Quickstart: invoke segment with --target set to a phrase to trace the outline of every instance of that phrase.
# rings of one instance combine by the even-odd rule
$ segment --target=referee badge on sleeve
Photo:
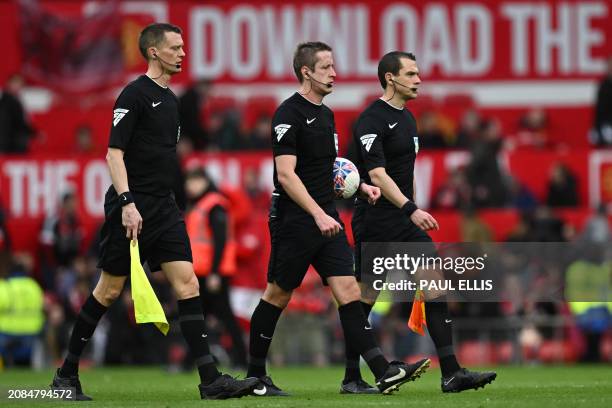
[[[415,154],[418,153],[419,149],[419,142],[418,137],[413,137],[414,142]]]
[[[118,108],[113,111],[113,127],[116,127],[117,125],[129,111],[128,109]]]

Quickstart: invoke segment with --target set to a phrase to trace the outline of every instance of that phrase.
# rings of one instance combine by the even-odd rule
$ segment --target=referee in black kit
[[[70,338],[67,357],[56,373],[51,386],[55,388],[76,387],[76,400],[91,400],[82,391],[78,375],[79,358],[94,331],[98,321],[121,292],[130,271],[130,257],[129,246],[132,240],[139,240],[141,262],[148,261],[151,271],[162,270],[175,291],[178,301],[179,319],[182,332],[198,367],[201,383],[199,387],[201,399],[222,399],[247,395],[256,383],[253,379],[240,381],[218,372],[206,338],[206,330],[199,293],[198,281],[193,270],[191,248],[184,221],[176,204],[172,190],[179,165],[176,154],[176,148],[180,135],[178,99],[168,86],[171,77],[181,71],[181,65],[185,55],[181,29],[175,25],[158,23],[147,26],[141,33],[139,39],[140,51],[148,63],[148,72],[126,86],[115,103],[107,159],[112,181],[105,198],[105,221],[101,234],[101,255],[98,266],[103,270],[94,290],[81,309]]]
[[[419,242],[433,247],[432,239],[425,231],[439,228],[437,221],[428,213],[417,208],[415,201],[414,165],[419,148],[416,121],[412,113],[405,108],[407,101],[417,98],[420,83],[419,72],[414,54],[395,51],[384,55],[378,64],[378,77],[384,92],[381,98],[370,104],[358,119],[354,133],[354,144],[359,147],[356,164],[360,173],[366,181],[380,188],[383,195],[375,207],[358,198],[352,222],[356,251],[356,273],[360,279],[360,243],[365,242]],[[452,340],[452,328],[445,293],[427,293],[425,306],[428,331],[435,344],[442,372],[442,392],[455,392],[482,387],[496,379],[496,373],[490,372],[481,373],[469,371],[460,367],[455,357]],[[352,350],[347,355],[347,364],[344,383],[361,382],[359,367],[359,351]],[[372,288],[362,284],[362,306],[367,317],[370,312],[378,294]]]
[[[332,92],[335,74],[331,47],[321,42],[309,42],[298,45],[294,55],[293,68],[301,85],[298,91],[282,103],[276,111],[272,123],[272,135],[274,162],[274,190],[269,217],[269,227],[271,238],[271,250],[266,289],[251,318],[250,341],[250,358],[247,377],[260,379],[252,394],[258,396],[284,396],[289,395],[273,383],[266,371],[266,358],[276,324],[282,311],[288,304],[293,290],[300,286],[309,266],[313,265],[325,283],[329,285],[339,307],[340,318],[345,336],[364,358],[375,375],[380,392],[387,394],[396,390],[401,384],[417,378],[431,363],[427,358],[413,364],[387,361],[377,344],[359,302],[360,291],[353,272],[353,256],[335,206],[332,178],[334,161],[337,154],[337,141],[333,112],[322,103],[323,98]],[[378,188],[362,183],[359,190],[371,203],[381,195]]]

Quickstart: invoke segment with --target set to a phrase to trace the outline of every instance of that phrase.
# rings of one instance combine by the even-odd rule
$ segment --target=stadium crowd
[[[483,117],[469,97],[461,95],[465,109],[451,115],[422,101],[416,110],[422,150],[461,149],[469,153],[468,165],[457,168],[433,195],[432,210],[459,211],[462,242],[493,242],[493,230],[479,215],[482,209],[498,208],[515,210],[521,217],[505,240],[509,242],[587,242],[605,244],[612,241],[608,207],[602,206],[593,211],[584,228],[577,230],[554,211],[558,208],[585,207],[579,198],[577,177],[568,166],[558,162],[550,172],[545,200],[538,200],[532,191],[513,177],[499,161],[499,152],[518,149],[554,150],[556,141],[552,138],[546,110],[539,108],[527,109],[516,121],[516,129],[508,135],[496,117]],[[85,242],[77,194],[67,191],[41,224],[37,253],[13,252],[6,222],[11,215],[0,207],[0,362],[6,365],[54,366],[62,357],[77,313],[97,280],[98,241]],[[513,303],[452,303],[452,313],[459,322],[457,337],[462,360],[474,362],[553,361],[612,361],[611,308],[575,308],[565,302],[534,302],[523,293]],[[211,97],[212,82],[202,79],[181,93],[181,138],[178,150],[183,157],[199,152],[271,150],[270,123],[276,100],[263,97],[245,109],[230,98]],[[323,365],[344,361],[340,324],[323,286],[310,271],[280,322],[270,356],[275,364],[300,363]],[[99,325],[87,354],[91,364],[163,364],[173,370],[191,369],[177,325],[172,323],[169,337],[163,337],[151,327],[136,327],[130,292],[126,290]],[[403,359],[415,355],[432,355],[431,345],[408,330],[406,323],[409,312],[402,303],[379,302],[373,310],[372,324],[387,354]],[[18,74],[7,80],[0,101],[0,153],[20,154],[28,151],[28,145],[42,129],[34,129],[18,97],[23,81]],[[236,211],[235,240],[250,238],[248,211],[265,211],[269,201],[254,173],[246,173],[243,192],[220,189],[233,202],[232,211]],[[612,146],[612,59],[607,76],[601,83],[595,108],[596,118],[589,140],[594,147]],[[244,366],[246,361],[233,353],[232,337],[223,330],[223,322],[209,316],[210,338],[215,356],[227,365]],[[265,274],[258,259],[265,256],[253,243],[245,244],[236,274],[251,274],[259,289],[265,286]],[[566,268],[584,274],[595,269],[611,277],[612,263],[608,253],[586,253]],[[171,323],[178,318],[170,287],[160,273],[149,276]],[[85,123],[76,131],[74,151],[84,155],[99,152],[105,146],[95,146],[89,123]],[[176,189],[178,204],[187,205],[183,174]],[[345,212],[351,213],[351,201],[341,203]],[[348,146],[345,157],[354,157],[354,146]],[[240,319],[244,330],[249,322]]]

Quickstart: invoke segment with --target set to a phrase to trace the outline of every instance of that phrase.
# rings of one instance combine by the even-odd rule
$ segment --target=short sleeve
[[[355,143],[359,146],[360,154],[363,159],[363,162],[367,171],[380,167],[386,167],[386,161],[383,148],[383,128],[378,124],[376,119],[370,116],[366,116],[359,121],[355,129]]]
[[[281,155],[296,155],[297,137],[298,130],[300,125],[295,114],[288,108],[282,105],[276,112],[272,121],[272,142],[273,154],[275,157]]]
[[[125,88],[116,101],[113,111],[113,119],[110,134],[109,143],[109,147],[118,148],[125,151],[132,136],[135,127],[137,123],[140,112],[140,106],[136,89],[131,88]]]

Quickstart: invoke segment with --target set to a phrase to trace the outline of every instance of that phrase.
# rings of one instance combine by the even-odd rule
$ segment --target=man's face
[[[395,89],[397,93],[405,97],[406,100],[415,99],[418,95],[418,90],[420,83],[419,71],[416,62],[408,58],[401,58],[400,60],[401,68],[398,73],[398,75],[394,78],[395,84]]]
[[[333,90],[333,85],[336,75],[332,53],[329,51],[320,51],[316,53],[317,61],[314,68],[314,72],[308,74],[315,80],[311,80],[312,89],[318,93],[324,95],[330,94]],[[329,84],[330,86],[324,85]]]
[[[207,180],[203,177],[188,177],[185,183],[185,190],[186,194],[189,199],[193,199],[197,198],[207,189],[209,184]]]
[[[165,39],[157,48],[157,54],[160,58],[159,59],[166,72],[170,73],[172,75],[182,71],[181,63],[186,55],[183,48],[184,44],[181,34],[173,32],[165,32]]]

